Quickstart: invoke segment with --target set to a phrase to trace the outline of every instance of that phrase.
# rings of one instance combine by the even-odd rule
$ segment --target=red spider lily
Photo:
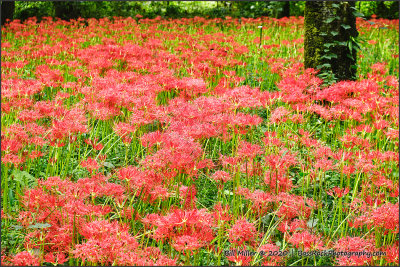
[[[219,181],[223,183],[227,183],[226,182],[231,180],[232,179],[229,173],[228,173],[224,171],[217,171],[210,177],[213,179],[217,182],[219,182]]]
[[[268,132],[268,131],[264,133],[265,137],[262,140],[266,147],[267,146],[275,146],[279,147],[283,145],[283,144],[280,139],[276,138],[276,133],[274,132]]]
[[[240,172],[244,173],[248,176],[250,177],[253,176],[261,176],[263,171],[262,166],[259,162],[253,161],[250,162],[246,161],[240,165]]]
[[[314,104],[307,108],[308,111],[313,112],[319,115],[324,119],[327,121],[331,120],[332,119],[332,115],[330,111],[326,108],[322,106]]]
[[[257,232],[255,227],[253,223],[249,223],[246,219],[241,219],[236,221],[232,228],[228,230],[229,237],[229,241],[237,246],[240,246],[246,242],[250,243],[251,244],[255,242],[257,236],[256,232]]]
[[[291,179],[286,174],[285,175],[283,170],[279,169],[280,170],[272,171],[266,171],[264,174],[264,183],[270,188],[271,192],[288,192],[294,187]]]
[[[263,150],[262,149],[259,145],[250,143],[245,141],[241,141],[239,145],[237,153],[239,157],[241,157],[245,158],[249,160],[253,160],[257,155],[263,154]]]
[[[99,151],[100,150],[104,147],[102,144],[97,142],[98,140],[97,138],[93,139],[95,140],[85,139],[85,143],[86,143],[92,146],[95,150]]]
[[[192,209],[196,207],[196,202],[197,200],[196,195],[197,191],[194,185],[190,186],[192,187],[182,186],[179,189],[179,195],[182,200],[181,203],[183,203],[184,210],[185,209]]]
[[[384,229],[392,230],[394,234],[399,232],[399,205],[395,204],[387,203],[372,211],[371,216],[373,223],[376,227],[381,227]]]
[[[4,80],[2,83],[2,87],[1,94],[2,98],[15,98],[21,96],[31,96],[39,92],[43,89],[43,87],[42,83],[36,80],[20,79],[10,79],[8,80]]]
[[[302,124],[306,121],[305,120],[302,114],[294,114],[288,119],[291,120],[293,123]]]
[[[27,156],[31,159],[33,159],[41,157],[44,155],[41,151],[31,151],[31,153]]]
[[[53,124],[49,138],[52,140],[61,140],[67,137],[72,134],[85,133],[88,131],[86,124],[87,120],[82,110],[75,108],[67,111],[62,120],[53,120]]]
[[[238,254],[231,256],[229,256],[226,258],[230,261],[235,262],[236,266],[250,266],[251,260],[252,262],[252,257],[250,256],[243,255],[239,255],[239,253],[236,253]]]
[[[378,130],[384,129],[388,127],[390,124],[390,123],[384,120],[378,120],[374,123],[374,127]]]
[[[310,199],[305,198],[300,196],[288,194],[289,193],[279,193],[275,201],[281,202],[280,207],[276,214],[278,216],[286,219],[290,219],[294,218],[298,216],[300,217],[307,218],[310,216],[311,212],[316,206],[315,202]],[[305,206],[307,202],[308,206]]]
[[[25,162],[25,158],[22,158],[16,155],[11,154],[7,154],[1,158],[1,162],[6,165],[9,164],[11,165],[12,163],[16,168]]]
[[[260,190],[256,190],[252,193],[248,188],[244,188],[240,187],[236,189],[235,193],[239,195],[241,195],[246,199],[251,200],[252,209],[260,216],[264,215],[271,208],[269,204],[273,202],[274,198],[269,194]]]
[[[392,129],[388,129],[386,133],[384,134],[390,139],[396,139],[399,135],[399,130]]]
[[[361,251],[370,252],[374,248],[374,244],[370,241],[359,237],[343,237],[334,243],[334,248],[339,251],[346,252],[363,252]],[[353,255],[349,257],[347,256],[340,256],[336,258],[338,265],[342,266],[357,265],[364,265],[372,262],[372,257],[368,257],[365,255]]]
[[[285,122],[287,119],[287,115],[291,114],[290,113],[285,107],[277,107],[271,114],[271,115],[270,119],[271,123],[278,123]]]
[[[272,171],[273,170],[285,170],[291,166],[295,165],[297,163],[296,154],[291,152],[286,149],[282,149],[280,150],[279,150],[278,154],[274,154],[266,155],[265,158],[266,165],[270,167]]]
[[[268,256],[271,252],[271,255],[274,255],[274,252],[279,252],[280,250],[280,248],[276,245],[272,243],[268,243],[259,247],[258,252],[263,252],[264,254],[264,259],[265,257],[263,264],[264,266],[267,262],[269,267],[271,263],[273,265],[271,266],[276,266],[284,260],[284,257],[276,256]]]
[[[387,71],[386,69],[386,65],[388,64],[382,63],[376,63],[371,66],[371,71],[372,69],[373,73],[381,75],[385,75]]]
[[[182,210],[176,209],[165,216],[161,216],[156,214],[148,214],[142,220],[144,224],[153,228],[157,227],[152,236],[157,240],[173,239],[178,236],[196,236],[200,242],[209,242],[214,238],[214,234],[211,228],[214,224],[211,215],[204,210]]]
[[[47,253],[44,258],[44,261],[48,263],[57,264],[62,264],[66,262],[67,260],[67,258],[64,253],[57,253],[55,256],[54,253]]]
[[[42,118],[41,114],[37,111],[31,110],[21,110],[19,114],[18,119],[23,122],[33,122]]]
[[[143,135],[142,136],[140,139],[141,139],[141,144],[146,147],[150,147],[154,145],[155,144],[161,145],[161,136],[162,136],[161,132],[157,131],[155,132],[150,132]]]
[[[135,133],[135,132],[137,128],[136,126],[126,123],[120,122],[114,126],[114,130],[116,134],[120,136],[123,142],[126,144],[130,143],[132,139],[129,136],[130,134]]]
[[[214,209],[213,216],[216,222],[216,224],[219,224],[221,222],[223,223],[231,220],[232,218],[232,217],[229,213],[229,205],[223,206],[222,205],[219,201],[214,207]]]
[[[157,199],[163,200],[167,199],[170,195],[170,194],[167,189],[161,186],[157,185],[151,190],[150,195],[151,195],[150,202],[154,202]],[[194,197],[194,199],[190,199],[189,203],[191,201],[192,204],[195,199]]]
[[[189,174],[191,173],[196,174],[197,167],[199,167],[200,157],[202,153],[202,147],[192,139],[186,136],[182,136],[175,132],[170,132],[162,135],[161,138],[163,144],[160,150],[159,150],[154,154],[150,156],[146,157],[146,159],[142,161],[143,166],[160,170],[164,169],[168,167],[174,169],[181,170]]]
[[[64,80],[60,70],[51,70],[48,65],[40,65],[36,67],[36,76],[37,76],[39,81],[40,81],[44,84],[49,87],[56,87]]]
[[[399,261],[399,249],[398,245],[394,245],[392,246],[387,246],[385,250],[384,250],[386,253],[386,258],[385,258],[387,263],[392,264],[390,263],[394,263],[398,265]]]
[[[91,174],[93,170],[97,170],[100,167],[96,160],[93,159],[89,157],[85,160],[81,162],[81,165],[82,167],[87,169]]]
[[[318,236],[310,233],[311,232],[305,231],[301,231],[303,232],[298,232],[293,234],[289,239],[288,242],[292,244],[297,248],[307,252],[307,251],[318,250],[323,250],[324,248],[323,241],[322,243],[321,237]]]
[[[153,195],[157,195],[161,197],[164,191],[162,188],[162,177],[154,172],[149,170],[144,171],[132,166],[129,166],[124,168],[119,169],[117,173],[119,179],[126,181],[126,187],[129,192],[135,192],[136,195],[142,192],[144,198],[153,192]]]
[[[203,246],[196,237],[190,236],[178,236],[175,240],[173,247],[178,251],[189,251],[194,252],[192,251],[197,250]]]
[[[125,255],[137,251],[139,245],[138,244],[134,237],[130,236],[126,227],[118,225],[118,223],[110,223],[106,221],[94,221],[87,224],[82,228],[82,235],[88,240],[85,243],[76,245],[75,249],[73,252],[75,256],[84,260],[94,263],[111,264],[117,261],[121,264],[122,263],[121,258],[127,260]],[[128,264],[133,263],[128,260]]]
[[[39,266],[39,259],[30,253],[26,251],[24,251],[15,255],[11,260],[12,265],[17,266]]]
[[[335,187],[333,188],[328,191],[327,190],[327,194],[331,196],[336,198],[340,198],[348,194],[350,190],[350,189],[346,187],[347,188],[343,188]]]
[[[259,90],[253,89],[248,86],[241,86],[225,92],[222,99],[226,99],[232,106],[235,109],[247,107],[259,107],[263,106],[261,101],[262,97],[262,93]]]
[[[229,167],[232,169],[240,163],[240,158],[238,157],[232,157],[226,156],[221,154],[219,158],[219,159],[222,164],[222,166],[226,168]]]
[[[1,151],[3,151],[7,153],[13,153],[17,154],[23,147],[25,145],[21,142],[16,140],[12,140],[4,138],[4,140],[2,137],[1,144]]]
[[[120,115],[120,110],[116,108],[106,106],[104,103],[88,103],[87,108],[87,109],[93,117],[93,118],[105,121],[106,120],[108,120],[116,116]]]
[[[307,222],[304,220],[294,219],[290,224],[288,230],[293,233],[296,232],[300,232],[306,230],[307,230],[308,226],[307,227]]]

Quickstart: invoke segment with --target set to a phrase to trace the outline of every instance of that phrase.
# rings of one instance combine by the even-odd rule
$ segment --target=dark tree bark
[[[390,3],[390,6],[388,11],[389,13],[388,19],[397,19],[399,18],[399,14],[400,8],[399,1],[392,1],[394,2]]]
[[[61,19],[65,20],[76,19],[80,17],[81,13],[79,3],[74,1],[68,2],[60,1],[62,2],[56,1],[58,2],[53,2],[53,3],[55,10],[55,16]]]
[[[291,2],[288,1],[284,2],[284,4],[282,8],[282,10],[279,15],[279,18],[285,17],[289,17],[290,15],[290,3]]]
[[[1,1],[1,26],[2,24],[3,26],[7,19],[12,20],[13,18],[15,7],[15,2],[13,1]]]
[[[386,17],[389,19],[398,19],[399,17],[399,9],[400,11],[399,1],[393,1],[393,3],[392,1],[388,10],[389,15]]]
[[[377,1],[377,7],[376,5],[375,16],[376,14],[378,18],[387,18],[389,9],[388,9],[383,1]]]
[[[304,64],[305,68],[309,68],[320,69],[321,72],[326,72],[333,73],[337,80],[356,80],[356,51],[353,39],[358,36],[356,25],[356,18],[353,14],[355,10],[355,2],[337,2],[325,1],[321,2],[307,1],[305,7],[305,18],[304,22],[305,28],[304,53]]]

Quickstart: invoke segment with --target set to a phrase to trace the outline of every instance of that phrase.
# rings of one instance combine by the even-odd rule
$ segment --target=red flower
[[[284,122],[288,119],[287,115],[291,114],[290,113],[285,107],[282,106],[277,108],[271,113],[270,120],[270,122],[273,123],[277,123]]]
[[[223,183],[227,183],[226,182],[231,180],[232,179],[229,173],[228,173],[224,171],[217,171],[210,177],[212,178],[216,181],[219,182],[219,181]]]
[[[39,266],[39,259],[28,252],[26,251],[24,251],[17,254],[13,257],[11,261],[13,266]]]
[[[342,189],[338,187],[333,187],[335,188],[331,189],[326,193],[329,195],[336,198],[340,198],[348,194],[350,190],[349,188],[346,188],[348,187]]]
[[[348,237],[348,236],[340,239],[335,243],[333,248],[338,251],[345,252],[371,252],[375,247],[374,242],[365,240],[365,239],[358,237]],[[341,256],[337,257],[337,261],[339,265],[343,266],[356,265],[368,265],[372,262],[372,257],[368,257],[367,255],[351,255],[350,257],[346,256]]]
[[[173,246],[177,251],[187,251],[187,250],[191,251],[196,250],[202,247],[203,246],[196,237],[184,235],[185,236],[179,236],[176,238],[174,243]]]
[[[103,147],[104,146],[100,143],[97,143],[98,139],[97,138],[93,139],[95,140],[85,139],[85,143],[89,144],[89,145],[93,146],[94,149],[98,151],[102,149]]]
[[[394,234],[399,232],[399,205],[398,203],[394,204],[390,203],[387,203],[372,211],[371,217],[375,226],[378,227],[382,227],[385,229],[392,230]]]
[[[241,245],[246,242],[253,243],[255,240],[257,236],[257,232],[255,227],[253,223],[249,223],[246,219],[240,219],[242,220],[237,220],[236,222],[232,227],[232,228],[228,230],[229,236],[229,241],[234,244],[238,246],[242,246]]]
[[[294,245],[296,248],[301,249],[304,251],[316,250],[320,250],[324,249],[322,239],[318,236],[314,235],[307,231],[302,231],[304,232],[299,232],[295,233],[290,237],[288,242]]]
[[[85,160],[81,162],[81,166],[85,168],[86,168],[91,174],[93,170],[96,170],[100,167],[96,160],[89,157]]]
[[[251,256],[239,255],[237,252],[236,254],[232,256],[228,256],[227,259],[230,261],[235,262],[236,266],[250,266],[250,265],[252,258]]]
[[[390,246],[387,246],[385,250],[384,250],[386,253],[386,262],[389,264],[393,263],[398,266],[399,264],[399,249],[398,245],[394,245]]]
[[[264,153],[263,149],[259,146],[260,145],[250,143],[245,141],[241,141],[239,145],[237,153],[239,157],[248,159],[249,160],[253,160],[256,156]]]
[[[274,254],[274,252],[277,253],[279,253],[280,249],[278,246],[272,243],[268,243],[259,247],[258,252],[263,253],[265,259],[263,263],[263,265],[268,266],[279,266],[285,259],[284,257],[280,256],[278,256],[280,254]],[[269,254],[276,255],[276,256],[268,256]]]

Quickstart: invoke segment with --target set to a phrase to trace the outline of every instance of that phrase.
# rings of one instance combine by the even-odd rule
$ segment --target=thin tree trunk
[[[285,1],[283,6],[282,11],[279,17],[281,18],[284,17],[289,17],[290,15],[290,3],[289,1]]]
[[[65,20],[76,19],[80,17],[81,16],[81,12],[79,4],[79,2],[72,1],[68,2],[56,1],[53,3],[55,10],[55,16],[61,19]]]
[[[387,18],[389,9],[388,9],[383,1],[378,1],[377,4],[375,12],[375,16],[376,14],[378,18]]]
[[[1,1],[1,26],[2,24],[3,26],[7,19],[12,20],[13,20],[14,13],[15,9],[15,2],[13,1]]]

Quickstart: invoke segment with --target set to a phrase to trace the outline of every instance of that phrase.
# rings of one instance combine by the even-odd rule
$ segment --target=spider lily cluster
[[[337,265],[399,265],[399,195],[398,140],[399,132],[398,35],[398,21],[374,20],[374,24],[357,20],[360,33],[368,42],[362,44],[366,51],[359,55],[359,79],[327,85],[318,76],[317,71],[303,68],[303,18],[217,19],[143,19],[126,18],[75,20],[69,22],[47,18],[38,23],[35,19],[11,22],[2,29],[1,145],[2,241],[1,261],[3,265],[31,265],[54,264],[87,265],[284,265],[292,264]],[[386,26],[387,35],[378,35],[381,26]],[[224,253],[227,251],[246,251],[250,253]],[[307,257],[309,253],[330,256]],[[263,36],[258,35],[262,24]]]

